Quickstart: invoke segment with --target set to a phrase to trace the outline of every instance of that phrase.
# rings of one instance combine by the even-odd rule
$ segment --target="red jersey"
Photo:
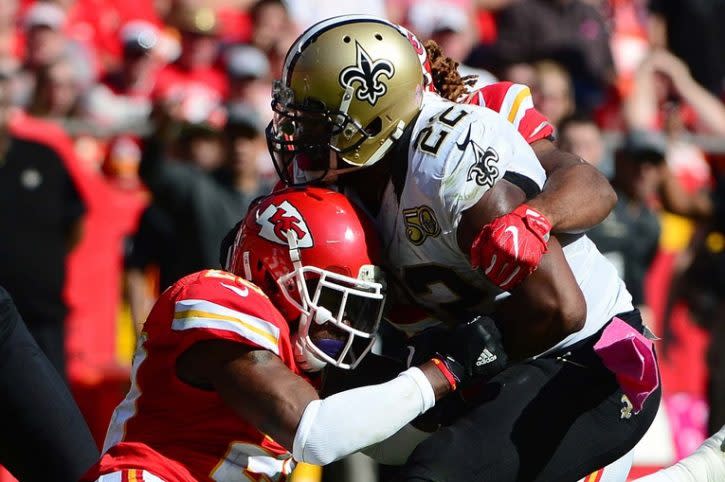
[[[553,135],[555,130],[546,117],[535,108],[529,88],[525,85],[508,82],[498,82],[483,87],[469,95],[463,103],[482,106],[486,107],[499,113],[512,123],[524,138],[530,144]]]
[[[84,480],[93,480],[99,476],[124,469],[143,469],[169,482],[265,480],[282,481],[292,472],[294,461],[287,450],[238,416],[215,391],[197,389],[181,381],[176,375],[176,359],[198,341],[218,339],[231,341],[275,353],[294,373],[301,374],[294,361],[288,323],[262,292],[254,285],[230,273],[216,270],[206,270],[186,276],[165,291],[156,303],[147,320],[134,357],[130,390],[113,414],[104,445],[104,455],[96,466],[86,475]]]

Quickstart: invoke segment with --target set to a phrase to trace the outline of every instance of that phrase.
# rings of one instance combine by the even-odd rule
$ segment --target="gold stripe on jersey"
[[[524,86],[518,93],[514,99],[512,106],[510,110],[507,118],[510,123],[514,123],[520,107],[525,98],[530,96],[530,92],[528,88]]]
[[[212,329],[233,332],[278,355],[279,328],[266,320],[247,314],[204,300],[181,300],[176,302],[172,325],[172,329],[179,331],[198,328]]]
[[[599,469],[586,477],[585,482],[599,482],[603,474],[603,469]]]
[[[176,320],[181,320],[189,318],[203,318],[229,321],[237,323],[267,339],[271,342],[275,343],[277,342],[277,338],[261,329],[258,328],[250,324],[239,318],[231,317],[198,310],[189,310],[175,313],[174,318]]]

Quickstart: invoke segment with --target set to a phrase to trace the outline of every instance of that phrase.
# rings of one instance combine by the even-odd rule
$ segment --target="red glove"
[[[547,250],[547,243],[551,229],[551,224],[541,213],[523,203],[512,212],[495,219],[484,227],[475,239],[471,248],[471,263],[474,268],[481,267],[488,279],[503,290],[509,290],[517,285],[536,269],[543,255]]]

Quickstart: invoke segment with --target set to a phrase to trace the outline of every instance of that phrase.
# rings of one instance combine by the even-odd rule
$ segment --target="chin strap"
[[[300,315],[298,326],[298,330],[292,337],[293,351],[296,364],[303,370],[307,372],[318,372],[327,365],[327,362],[317,357],[312,351],[308,349],[305,339],[299,335],[299,328],[306,317],[312,317],[311,321],[321,324],[326,321],[326,316],[332,316],[328,310],[318,309],[313,313]],[[301,260],[297,237],[292,230],[288,230],[286,234],[289,248],[289,255],[295,270],[302,269]],[[299,286],[300,280],[295,277],[296,283],[298,283],[298,290],[301,294],[303,287]]]
[[[296,364],[303,370],[307,372],[318,372],[328,364],[319,358],[307,348],[304,338],[299,336],[299,331],[292,336],[293,351]],[[286,234],[289,248],[289,255],[293,265],[294,269],[299,269],[302,267],[299,249],[296,235],[292,230],[288,230]],[[311,315],[301,314],[299,325],[302,325],[302,319]],[[325,321],[317,320],[316,317],[311,320],[319,323]],[[298,285],[298,290],[301,294],[302,287]],[[297,284],[301,282],[296,279]]]
[[[294,269],[301,269],[301,259],[299,250],[298,246],[297,237],[293,230],[287,230],[286,234],[289,250],[289,255],[293,265]]]
[[[319,359],[314,353],[307,349],[305,342],[296,332],[292,337],[293,351],[296,364],[305,372],[317,372],[323,369],[328,364],[323,360]]]

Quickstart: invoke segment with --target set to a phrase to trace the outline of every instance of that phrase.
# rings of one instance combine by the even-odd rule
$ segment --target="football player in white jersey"
[[[424,86],[427,91],[439,93],[443,97],[455,102],[483,106],[499,113],[512,123],[534,151],[547,176],[547,182],[541,193],[528,201],[529,207],[537,210],[550,225],[553,232],[583,232],[604,220],[616,203],[616,195],[607,179],[594,167],[573,154],[558,149],[554,141],[554,128],[545,116],[535,108],[529,87],[502,80],[472,91],[476,81],[475,76],[460,77],[457,62],[445,56],[439,46],[432,39],[424,45],[414,34],[401,27],[418,55],[424,74]],[[487,248],[481,261],[488,266],[497,259],[499,264],[509,263],[508,270],[486,272],[490,280],[501,288],[510,289],[527,276],[537,265],[541,258],[540,243],[528,243],[528,235],[520,237],[518,245],[513,245],[510,239],[496,235],[518,221],[516,212],[493,221],[490,230],[483,234],[480,240]],[[527,243],[529,250],[522,249]]]
[[[273,105],[275,116],[267,131],[268,143],[280,176],[292,185],[296,180],[337,182],[376,218],[390,267],[415,304],[436,316],[426,323],[466,321],[474,314],[493,313],[503,336],[503,347],[493,335],[490,348],[482,351],[476,371],[489,378],[454,416],[451,423],[420,444],[412,453],[397,480],[575,480],[622,457],[636,444],[653,420],[659,401],[658,372],[650,342],[640,334],[645,329],[620,278],[584,235],[561,248],[556,238],[549,238],[550,222],[525,202],[540,192],[547,178],[529,145],[504,118],[485,108],[453,103],[425,90],[419,59],[403,31],[383,20],[355,15],[324,20],[309,29],[295,42],[285,58],[283,78],[275,84]],[[492,234],[519,253],[545,253],[537,270],[514,289],[506,285],[517,276],[517,259],[497,260],[488,250],[493,227],[500,231]],[[625,357],[643,361],[624,367],[615,363]],[[479,267],[480,258],[495,261]],[[409,331],[427,327],[420,323]]]

